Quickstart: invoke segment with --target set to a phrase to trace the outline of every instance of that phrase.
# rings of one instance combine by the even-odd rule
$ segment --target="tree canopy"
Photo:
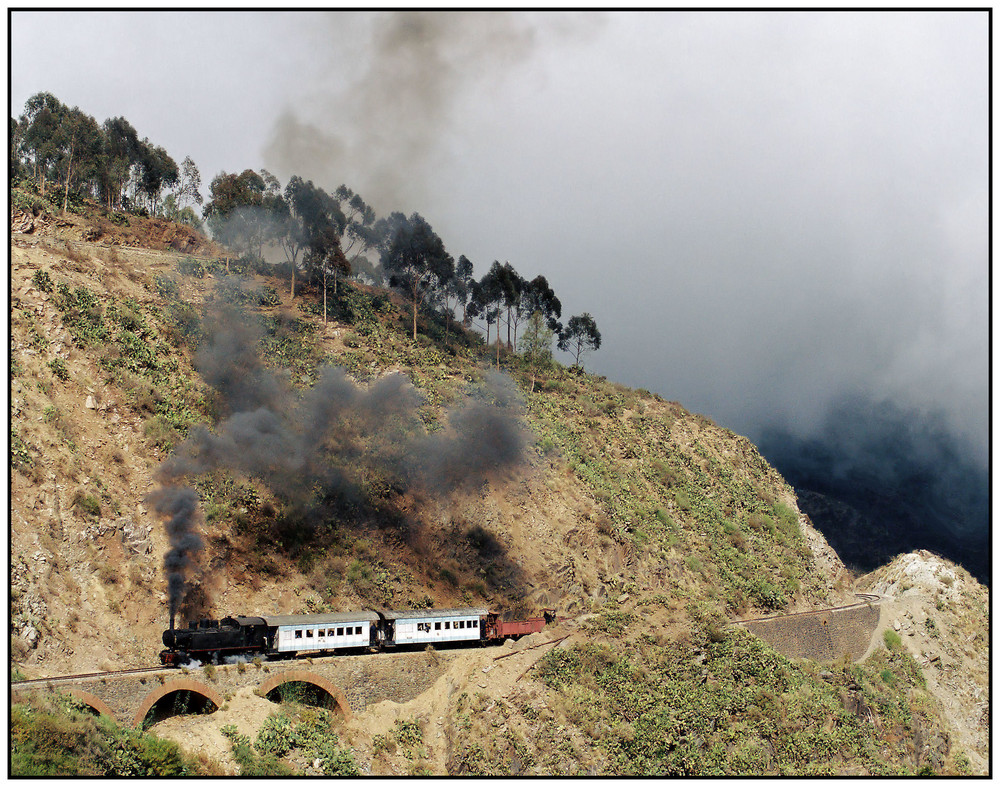
[[[574,316],[570,318],[565,329],[559,335],[558,346],[560,350],[567,351],[574,355],[575,365],[580,366],[581,358],[586,352],[599,349],[601,344],[601,335],[592,316],[585,311],[582,315]]]
[[[310,283],[322,282],[325,312],[327,283],[330,278],[336,294],[340,277],[354,275],[380,285],[384,282],[406,295],[412,315],[412,336],[416,340],[419,310],[444,315],[446,342],[460,304],[462,326],[484,330],[487,346],[495,329],[496,363],[499,368],[502,349],[520,351],[537,360],[555,335],[560,349],[571,353],[578,365],[586,353],[600,348],[601,336],[589,312],[572,317],[565,329],[560,321],[562,305],[544,274],[527,281],[510,262],[495,261],[478,281],[471,261],[462,254],[456,263],[440,238],[420,214],[395,212],[381,219],[359,194],[343,183],[332,194],[300,175],[291,176],[284,189],[269,171],[248,169],[238,173],[219,172],[209,184],[209,198],[201,211],[212,237],[236,251],[263,259],[265,248],[281,248],[290,267],[292,297],[296,295],[296,276],[303,267]],[[61,201],[63,213],[86,197],[99,201],[106,210],[158,215],[201,229],[203,225],[195,208],[203,204],[201,173],[189,155],[180,164],[161,146],[140,134],[124,116],[111,117],[100,123],[77,107],[68,107],[51,93],[41,92],[29,97],[22,114],[9,125],[9,169],[12,185],[35,189],[47,200]],[[527,322],[530,336],[520,343],[519,328]]]
[[[388,275],[390,285],[406,294],[411,301],[412,311],[413,339],[417,336],[417,312],[420,305],[433,289],[446,283],[454,273],[454,260],[446,251],[443,242],[423,217],[414,212],[409,218],[397,212],[390,215],[386,227],[388,236],[381,255],[381,265]]]

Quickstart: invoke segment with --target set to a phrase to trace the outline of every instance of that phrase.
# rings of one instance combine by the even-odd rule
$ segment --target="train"
[[[509,621],[501,620],[500,614],[483,608],[458,608],[454,609],[382,610],[294,615],[233,615],[217,620],[190,621],[186,629],[175,629],[173,616],[161,639],[166,649],[160,652],[160,662],[166,666],[180,666],[195,660],[218,663],[228,657],[272,659],[330,655],[340,652],[377,652],[414,646],[441,645],[462,646],[491,644],[541,631],[544,626],[556,620],[555,610],[545,609],[541,617]]]

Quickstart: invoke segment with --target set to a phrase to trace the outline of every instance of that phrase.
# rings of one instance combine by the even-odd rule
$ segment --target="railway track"
[[[743,619],[730,621],[727,625],[735,625],[746,623],[809,615],[818,615],[843,610],[855,608],[863,604],[870,605],[880,603],[881,598],[878,594],[855,593],[854,595],[862,600],[851,604],[814,610],[808,610],[803,612],[779,614],[758,618]]]
[[[12,687],[28,686],[35,684],[44,684],[70,681],[80,679],[130,675],[154,672],[168,671],[165,667],[160,666],[156,667],[137,668],[115,671],[68,675],[31,679],[11,682]]]

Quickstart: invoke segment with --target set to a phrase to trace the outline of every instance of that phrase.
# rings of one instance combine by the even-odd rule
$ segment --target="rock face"
[[[14,209],[11,214],[10,230],[15,233],[26,234],[31,234],[35,229],[36,218],[30,213],[22,210]]]
[[[153,548],[151,538],[152,526],[144,526],[135,524],[131,518],[124,518],[120,524],[122,541],[129,553],[137,555],[147,555],[151,553]]]
[[[989,591],[964,569],[932,553],[923,550],[899,556],[889,564],[859,579],[857,585],[858,590],[882,595],[883,621],[873,639],[873,647],[878,647],[885,629],[892,629],[900,634],[902,645],[921,666],[930,693],[939,701],[950,728],[950,738],[918,741],[924,760],[933,765],[942,761],[953,748],[964,752],[969,760],[972,773],[987,773],[989,753]]]

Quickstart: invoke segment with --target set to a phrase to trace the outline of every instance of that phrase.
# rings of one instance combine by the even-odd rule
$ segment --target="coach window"
[[[306,637],[311,639],[314,635],[314,630],[306,630]]]
[[[302,630],[295,630],[295,638],[298,639],[302,638]]]
[[[445,629],[450,629],[450,621],[446,621],[445,624]]]
[[[471,624],[473,628],[478,628],[478,620],[477,620],[470,621]]]
[[[435,623],[435,630],[440,630],[441,628],[441,623],[442,622],[438,621],[436,622]]]

